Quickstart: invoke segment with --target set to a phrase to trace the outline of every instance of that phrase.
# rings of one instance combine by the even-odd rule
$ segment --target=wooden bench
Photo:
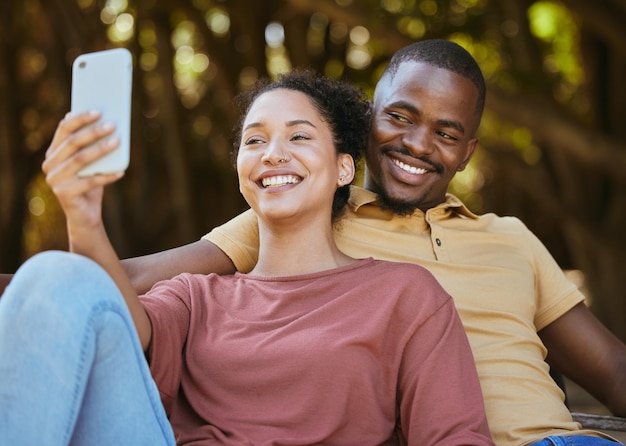
[[[620,435],[622,441],[626,440],[626,418],[618,417],[607,415],[594,414],[575,412],[571,412],[572,418],[577,422],[585,429],[603,431],[607,432],[608,434],[617,433],[624,433],[624,435]],[[562,390],[566,396],[565,404],[570,407],[567,395],[568,395],[566,383],[561,373],[558,370],[550,369],[550,375],[556,383]]]
[[[573,419],[587,429],[600,430],[604,430],[620,432],[626,432],[626,418],[603,415],[592,414],[572,412]]]

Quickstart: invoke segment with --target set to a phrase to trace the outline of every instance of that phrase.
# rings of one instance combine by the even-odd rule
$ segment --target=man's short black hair
[[[481,70],[477,63],[468,51],[456,43],[447,40],[439,39],[433,39],[431,40],[425,40],[413,43],[397,51],[393,56],[385,70],[383,77],[387,75],[393,77],[402,63],[407,62],[419,62],[427,64],[456,73],[470,80],[476,87],[478,91],[477,109],[478,117],[482,115],[484,107],[486,92],[485,81]]]

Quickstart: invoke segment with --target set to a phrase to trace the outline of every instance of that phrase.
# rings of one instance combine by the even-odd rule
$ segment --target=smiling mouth
[[[422,175],[427,173],[431,171],[430,170],[423,168],[418,168],[404,163],[394,158],[391,158],[391,161],[398,167],[402,170],[410,174],[417,175]]]
[[[277,176],[266,177],[261,180],[262,187],[266,188],[270,188],[279,187],[291,184],[298,184],[303,180],[299,177],[294,175],[279,175]]]

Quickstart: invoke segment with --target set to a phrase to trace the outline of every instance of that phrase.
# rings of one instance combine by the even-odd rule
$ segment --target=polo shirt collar
[[[468,218],[474,219],[478,219],[479,217],[468,209],[460,199],[452,194],[446,193],[446,201],[427,211],[427,213],[446,214],[459,214]],[[350,194],[349,205],[354,213],[362,206],[368,204],[377,204],[377,195],[376,193],[358,186],[353,185],[350,189]],[[421,213],[420,209],[415,211]]]

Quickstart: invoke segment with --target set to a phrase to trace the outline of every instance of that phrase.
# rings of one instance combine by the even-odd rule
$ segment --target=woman
[[[172,429],[178,444],[346,444],[491,445],[479,385],[469,346],[452,301],[428,272],[417,266],[346,257],[335,245],[332,228],[348,198],[348,187],[367,139],[368,105],[360,92],[346,84],[296,71],[272,83],[262,83],[242,98],[243,117],[238,134],[237,169],[242,194],[258,216],[260,236],[259,260],[252,273],[229,276],[185,274],[156,285],[148,294],[138,299],[109,242],[101,218],[102,187],[118,179],[121,174],[81,178],[76,175],[85,165],[116,147],[109,126],[83,127],[97,119],[97,115],[71,116],[60,125],[44,165],[48,181],[66,213],[71,250],[97,262],[62,253],[41,254],[16,275],[0,303],[0,375],[5,378],[0,388],[0,431],[5,438],[53,444],[77,443],[100,444],[173,444]],[[141,353],[145,350],[158,394]],[[79,150],[101,137],[102,142],[89,149]],[[157,400],[159,393],[172,430]]]

